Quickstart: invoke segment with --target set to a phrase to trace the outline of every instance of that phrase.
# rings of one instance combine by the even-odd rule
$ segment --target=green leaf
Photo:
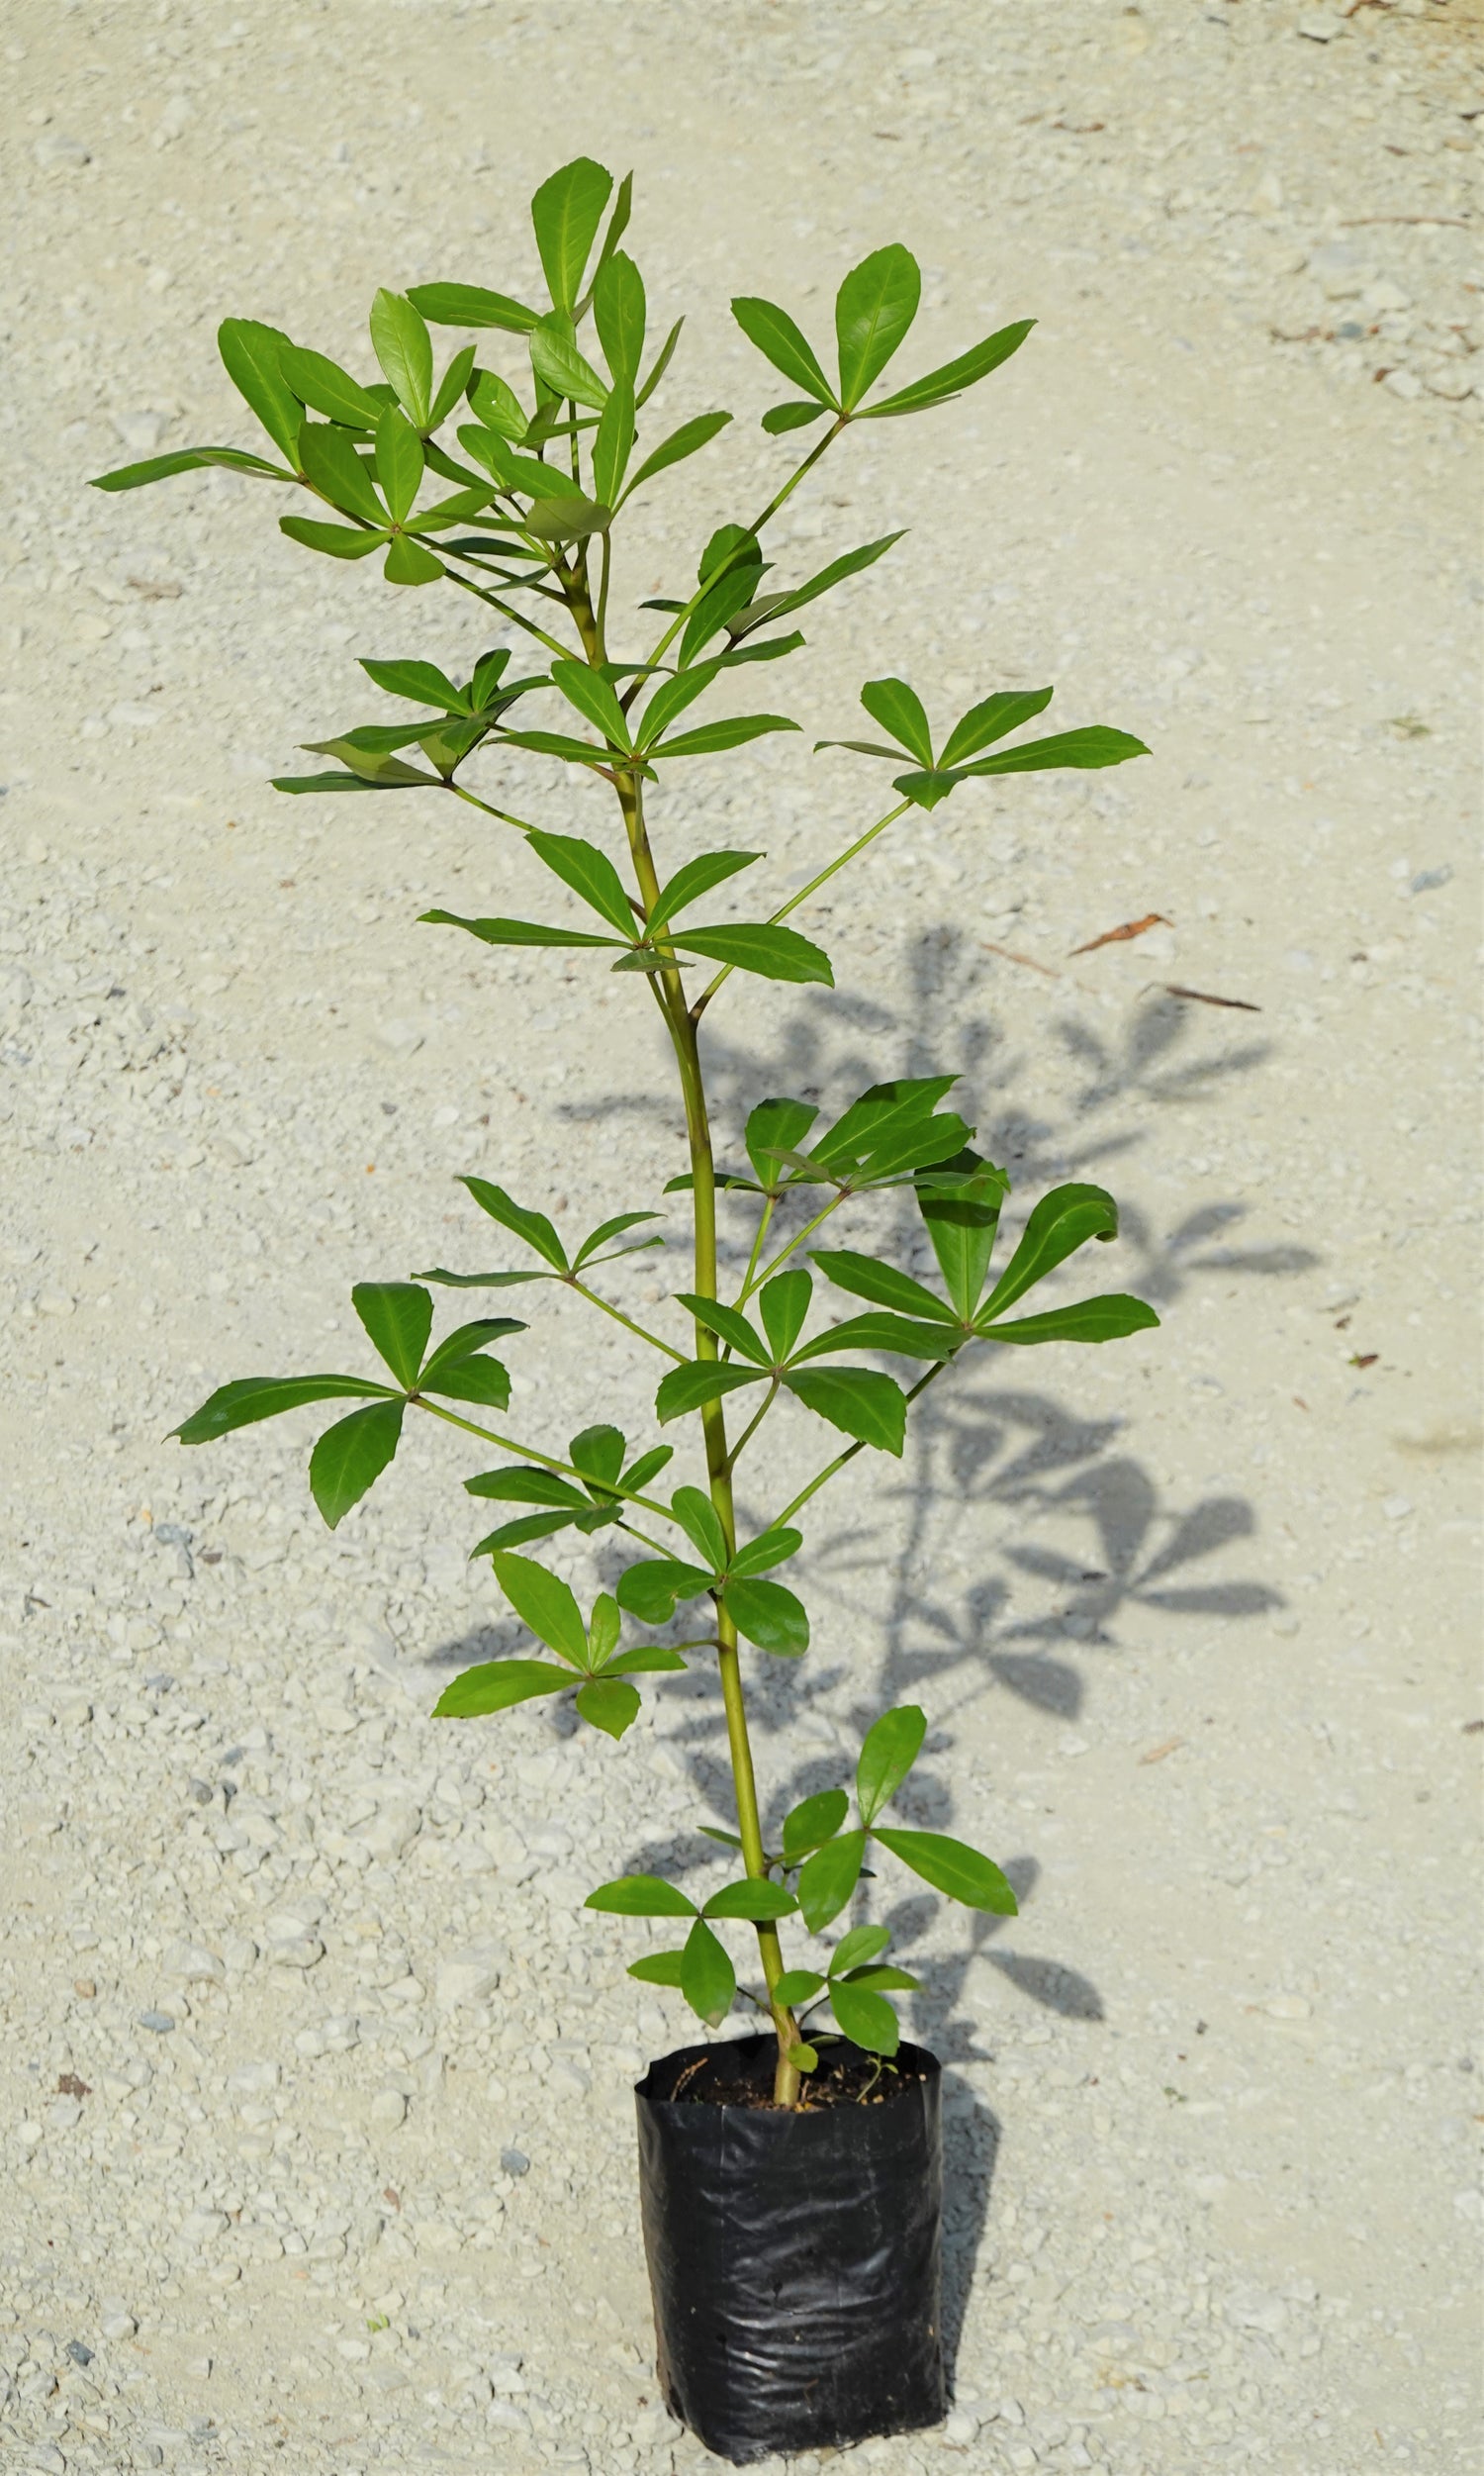
[[[617,507],[623,477],[634,440],[634,410],[631,384],[622,380],[615,383],[603,412],[593,445],[593,477],[599,503],[613,509]]]
[[[396,1400],[373,1403],[336,1422],[321,1436],[312,1453],[309,1476],[312,1493],[325,1522],[331,1530],[365,1493],[395,1456],[401,1432],[404,1404]]]
[[[320,352],[285,341],[279,348],[279,366],[287,385],[302,403],[334,422],[364,430],[375,431],[385,408],[381,401],[334,362]]]
[[[510,919],[470,919],[439,908],[417,916],[422,923],[457,925],[489,945],[571,947],[610,947],[619,942],[613,938],[542,924]]]
[[[673,1369],[660,1381],[655,1399],[656,1414],[661,1424],[689,1414],[733,1390],[764,1381],[763,1370],[722,1364],[716,1361],[696,1361]]]
[[[411,288],[407,297],[423,318],[434,324],[480,329],[495,329],[525,334],[539,323],[540,313],[514,300],[480,287],[451,283],[431,283]]]
[[[467,390],[467,400],[481,424],[505,439],[518,444],[525,439],[528,418],[515,393],[505,380],[495,373],[479,369],[475,374]]]
[[[893,1964],[877,1967],[857,1967],[839,1973],[850,1985],[864,1990],[918,1991],[921,1987],[921,1979]]]
[[[880,1811],[892,1799],[918,1757],[926,1732],[926,1716],[919,1707],[906,1705],[882,1714],[866,1734],[858,1763],[857,1794],[862,1820],[869,1828]]]
[[[951,1325],[955,1322],[951,1310],[925,1286],[893,1267],[852,1250],[811,1250],[811,1259],[834,1285],[851,1293],[908,1316],[924,1317]]]
[[[783,1856],[788,1861],[800,1859],[811,1851],[834,1839],[848,1814],[849,1800],[845,1789],[837,1788],[812,1794],[793,1807],[785,1819],[783,1827]]]
[[[683,317],[675,322],[640,387],[636,396],[636,408],[641,409],[657,389],[674,355],[685,321]]]
[[[590,1486],[609,1488],[618,1478],[622,1469],[625,1441],[622,1431],[609,1423],[592,1425],[578,1433],[569,1442],[569,1459]]]
[[[411,515],[422,477],[424,461],[420,436],[399,406],[390,406],[381,415],[377,427],[375,451],[377,480],[394,521],[401,524]]]
[[[831,408],[816,401],[790,400],[773,408],[762,416],[761,427],[769,434],[781,434],[811,425],[824,417]]]
[[[614,384],[626,384],[631,391],[637,387],[645,337],[647,313],[644,283],[635,262],[621,251],[614,251],[600,268],[594,287],[593,302],[596,328]]]
[[[576,1710],[585,1721],[616,1741],[620,1738],[638,1715],[641,1707],[641,1696],[635,1687],[614,1677],[605,1675],[580,1688],[575,1698]]]
[[[545,1215],[516,1203],[503,1189],[477,1177],[465,1176],[460,1181],[483,1211],[493,1219],[518,1237],[557,1271],[564,1272],[568,1269],[566,1253],[552,1223]]]
[[[794,1969],[783,1972],[772,1991],[773,1999],[790,2009],[808,2001],[822,1991],[826,1980],[816,1971],[805,1969]]]
[[[951,1299],[960,1317],[973,1318],[985,1280],[997,1228],[1002,1187],[992,1195],[980,1198],[973,1189],[966,1194],[948,1190],[936,1193],[920,1189],[917,1200]],[[950,1166],[970,1171],[989,1166],[980,1163],[979,1156],[967,1149],[954,1157]]]
[[[556,756],[567,762],[578,763],[598,768],[605,768],[622,761],[608,747],[579,741],[557,734],[535,731],[512,730],[505,734],[510,745]],[[640,771],[649,772],[648,767],[639,767]]]
[[[362,658],[359,665],[383,692],[422,706],[428,706],[463,714],[469,712],[468,694],[456,687],[441,670],[429,662],[412,659],[388,661]]]
[[[982,747],[1003,736],[1040,713],[1051,702],[1054,691],[1049,688],[1035,691],[998,693],[974,706],[956,724],[943,749],[940,763],[945,768],[957,767]]]
[[[90,485],[111,493],[132,489],[189,470],[219,467],[288,482],[295,478],[292,472],[246,452],[227,447],[212,446],[178,450],[94,477]]]
[[[834,588],[839,583],[873,565],[904,535],[901,529],[841,555],[804,584],[772,600],[766,613],[760,614],[758,624],[776,620],[801,608]]]
[[[535,501],[547,502],[564,491],[571,494],[577,486],[555,469],[533,457],[517,455],[502,431],[487,423],[480,427],[465,425],[456,432],[460,445],[497,482],[504,495],[518,493]]]
[[[1021,773],[1042,770],[1098,770],[1150,753],[1146,744],[1131,735],[1105,726],[1091,726],[1024,743],[959,769],[964,778]]]
[[[611,683],[582,661],[558,658],[551,665],[552,683],[585,719],[595,724],[613,748],[627,752],[630,745],[627,723]]]
[[[600,1887],[587,1897],[584,1906],[601,1912],[633,1916],[684,1915],[699,1916],[696,1904],[676,1886],[652,1874],[641,1873],[618,1877]]]
[[[433,398],[427,429],[434,432],[447,418],[460,398],[465,396],[474,369],[475,347],[471,344],[463,347],[452,357]]]
[[[282,353],[291,340],[281,330],[252,321],[227,318],[218,329],[219,351],[228,375],[282,454],[298,470],[297,442],[303,420],[302,408],[283,372]]]
[[[915,318],[920,301],[921,279],[917,262],[902,244],[891,244],[872,253],[844,279],[837,297],[835,315],[839,356],[841,401],[848,410],[855,407],[898,348]]]
[[[800,1911],[810,1932],[817,1933],[844,1909],[853,1894],[864,1859],[867,1838],[863,1829],[830,1840],[806,1858],[796,1879]]]
[[[631,219],[633,174],[630,170],[620,181],[594,270],[594,283],[585,299],[579,301],[577,316],[582,317],[592,302],[597,281],[611,260]]]
[[[747,1640],[771,1655],[794,1658],[802,1656],[809,1644],[809,1624],[803,1604],[792,1591],[778,1583],[762,1579],[730,1577],[725,1584],[721,1600],[740,1634]]]
[[[279,529],[289,538],[325,554],[346,559],[359,559],[382,547],[389,539],[388,530],[359,530],[303,518],[287,517],[279,520]]]
[[[746,1122],[744,1140],[748,1155],[762,1185],[767,1188],[777,1183],[779,1173],[774,1153],[795,1151],[819,1115],[817,1106],[787,1097],[771,1097],[755,1105]]]
[[[672,1509],[693,1545],[714,1573],[720,1573],[727,1566],[728,1552],[726,1536],[719,1517],[709,1497],[694,1486],[684,1486],[676,1490],[672,1498]]]
[[[650,698],[638,722],[635,744],[646,747],[657,741],[680,714],[714,682],[725,662],[725,656],[719,656],[661,679]]]
[[[737,1309],[697,1293],[677,1293],[677,1299],[696,1319],[755,1365],[766,1369],[772,1365],[770,1354],[750,1320]]]
[[[551,1274],[529,1271],[504,1272],[470,1275],[458,1274],[443,1268],[433,1268],[418,1274],[418,1279],[448,1286],[468,1288],[503,1287],[554,1278]]]
[[[533,829],[527,833],[527,844],[550,870],[613,926],[626,934],[634,933],[635,915],[613,863],[601,849],[581,838],[553,834]]]
[[[684,1671],[689,1665],[678,1651],[658,1646],[641,1646],[629,1651],[620,1653],[606,1662],[603,1673],[610,1675]]]
[[[876,1960],[890,1943],[890,1929],[879,1924],[867,1924],[850,1930],[843,1936],[831,1954],[829,1964],[830,1975]]]
[[[433,1708],[432,1717],[473,1717],[494,1713],[530,1698],[571,1688],[574,1680],[571,1670],[528,1660],[503,1660],[474,1667],[464,1671],[448,1685]]]
[[[865,710],[925,767],[931,767],[933,762],[930,729],[925,712],[916,694],[906,683],[893,678],[867,681],[861,692],[860,701]]]
[[[713,411],[688,421],[667,436],[640,465],[629,481],[624,494],[625,500],[661,472],[686,459],[705,446],[733,418],[729,412]],[[642,393],[635,403],[640,407],[645,399]]]
[[[936,1833],[877,1827],[873,1836],[932,1886],[968,1906],[994,1914],[1011,1915],[1018,1914],[1014,1890],[1002,1871],[983,1855],[950,1837]]]
[[[858,418],[895,418],[946,402],[992,371],[1017,350],[1036,322],[1029,320],[1006,326],[949,363],[943,365],[888,398],[863,409]]]
[[[647,919],[646,928],[651,933],[715,886],[750,866],[764,855],[758,853],[731,851],[715,851],[697,855],[679,869],[662,888]]]
[[[870,1087],[814,1144],[811,1158],[827,1170],[871,1168],[875,1172],[883,1159],[898,1168],[946,1157],[937,1147],[946,1130],[962,1121],[933,1115],[936,1105],[958,1079],[953,1075],[922,1078],[903,1078]]]
[[[784,376],[822,406],[836,410],[836,400],[813,350],[792,318],[781,308],[761,298],[744,296],[732,299],[731,312],[746,336]]]
[[[679,1949],[674,1951],[647,1955],[628,1965],[627,1974],[641,1982],[680,1989],[684,1954]]]
[[[607,530],[613,511],[582,495],[567,489],[533,505],[526,521],[528,530],[542,539],[559,542],[582,539]]]
[[[498,1552],[492,1557],[496,1577],[523,1622],[552,1650],[580,1669],[588,1665],[588,1636],[576,1600],[568,1584],[531,1560],[510,1553]]]
[[[1158,1327],[1160,1319],[1145,1301],[1124,1293],[1109,1293],[1007,1323],[978,1322],[979,1337],[998,1342],[1030,1345],[1056,1341],[1099,1343]]]
[[[372,1344],[404,1388],[411,1389],[416,1383],[431,1328],[432,1302],[427,1290],[411,1283],[361,1283],[351,1292],[353,1306]]]
[[[765,1283],[760,1292],[759,1308],[775,1361],[783,1361],[792,1349],[807,1316],[812,1290],[812,1277],[800,1268],[794,1268]]]
[[[1034,1205],[1012,1257],[983,1305],[980,1321],[990,1321],[1090,1239],[1110,1243],[1118,1234],[1118,1208],[1110,1192],[1092,1184],[1068,1184],[1050,1190]]]
[[[431,408],[433,361],[430,335],[421,314],[409,298],[381,288],[375,296],[370,317],[370,336],[377,360],[407,413],[419,430],[427,429]]]
[[[314,776],[270,778],[270,786],[280,793],[294,795],[322,794],[335,792],[374,792],[404,787],[395,782],[382,782],[367,780],[351,774],[327,772]]]
[[[732,2007],[736,1991],[735,1971],[728,1952],[706,1925],[698,1918],[688,1937],[682,1959],[681,1988],[689,2004],[709,2027],[716,2028]]]
[[[791,1528],[774,1526],[761,1533],[737,1551],[730,1560],[729,1572],[733,1578],[742,1578],[764,1572],[792,1557],[802,1545],[802,1535]]]
[[[830,1988],[830,2005],[840,2029],[856,2045],[869,2051],[889,2056],[897,2051],[900,2039],[899,2023],[891,2006],[881,1993],[866,1990],[854,1984],[833,1979]]]
[[[944,1361],[953,1356],[965,1337],[961,1328],[876,1311],[852,1318],[818,1335],[795,1356],[795,1366],[843,1348],[889,1351],[915,1359]]]
[[[501,1550],[517,1548],[548,1537],[574,1524],[576,1514],[551,1512],[526,1515],[505,1522],[482,1538],[470,1552],[470,1561]]]
[[[625,1213],[609,1217],[599,1225],[580,1246],[573,1260],[573,1269],[578,1270],[607,1241],[631,1227],[662,1217],[659,1213],[650,1211]],[[640,1251],[637,1247],[618,1251],[624,1254]],[[662,1243],[657,1238],[641,1243],[647,1245]]]
[[[417,738],[417,727],[399,729],[395,726],[362,726],[337,738],[318,743],[304,743],[308,752],[336,756],[353,773],[374,783],[396,785],[416,783],[424,784],[434,780],[393,754],[394,748]]]
[[[941,770],[911,771],[893,778],[892,787],[915,805],[930,812],[951,794],[963,779],[963,775],[947,773]]]
[[[772,1922],[797,1911],[797,1900],[784,1886],[768,1878],[744,1878],[725,1886],[704,1902],[701,1913],[704,1918]]]
[[[590,1509],[590,1499],[566,1478],[538,1468],[516,1466],[474,1476],[463,1482],[465,1491],[481,1499],[523,1502],[578,1512]]]
[[[446,573],[441,562],[422,545],[400,534],[389,546],[383,572],[387,582],[406,586],[419,586],[439,580]]]
[[[800,984],[814,983],[834,987],[832,968],[824,951],[791,929],[769,923],[731,923],[669,934],[669,942],[684,952],[697,954],[737,969],[773,980]]]
[[[439,1389],[436,1379],[486,1350],[494,1341],[526,1328],[520,1320],[505,1317],[483,1317],[465,1323],[446,1336],[423,1364],[417,1381],[419,1389]]]
[[[789,718],[769,714],[731,716],[703,724],[675,736],[648,752],[653,761],[722,752],[774,732],[797,730],[800,726]]]
[[[361,518],[374,526],[386,526],[387,515],[377,496],[368,471],[346,433],[330,425],[305,423],[299,436],[299,463],[313,488],[343,513]]]
[[[509,1405],[510,1386],[509,1371],[499,1362],[477,1355],[471,1355],[453,1364],[442,1367],[436,1376],[424,1378],[419,1389],[434,1391],[441,1397],[503,1410]]]
[[[647,1624],[660,1625],[671,1621],[678,1601],[696,1597],[710,1589],[714,1577],[710,1571],[671,1559],[643,1560],[627,1568],[617,1580],[616,1595],[619,1607]]]
[[[570,399],[602,412],[608,400],[608,388],[556,320],[544,320],[530,333],[529,345],[533,372],[560,397]]]
[[[593,159],[580,156],[554,173],[538,188],[531,202],[531,218],[542,266],[555,309],[571,315],[576,305],[591,252],[613,184],[611,175]]]
[[[905,1396],[891,1378],[875,1372],[837,1367],[810,1367],[787,1371],[782,1381],[801,1402],[847,1434],[899,1458],[903,1449],[905,1426]]]

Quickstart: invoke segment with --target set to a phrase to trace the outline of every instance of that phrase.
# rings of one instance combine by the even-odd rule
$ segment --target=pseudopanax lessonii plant
[[[737,1829],[705,1829],[740,1860],[736,1877],[697,1904],[679,1883],[640,1873],[601,1884],[589,1908],[677,1922],[683,1940],[633,1960],[631,1975],[678,1992],[713,2030],[741,1997],[777,2032],[776,2105],[801,2105],[839,2036],[890,2065],[900,2035],[891,1996],[916,1981],[888,1959],[884,1926],[857,1924],[811,1961],[783,1948],[798,1925],[819,1937],[843,1916],[876,1850],[971,1908],[1013,1913],[1011,1885],[989,1858],[952,1838],[885,1819],[924,1740],[919,1708],[887,1709],[865,1734],[855,1783],[805,1797],[765,1845],[748,1729],[746,1658],[800,1658],[810,1642],[804,1601],[778,1575],[800,1551],[803,1508],[865,1449],[900,1456],[911,1405],[962,1357],[1004,1346],[1104,1342],[1157,1324],[1147,1303],[1116,1293],[1020,1314],[1024,1295],[1085,1242],[1116,1237],[1117,1207],[1100,1187],[1067,1184],[1038,1198],[1002,1271],[989,1272],[1007,1176],[974,1151],[948,1073],[877,1083],[827,1125],[805,1100],[762,1094],[737,1130],[747,1169],[716,1166],[706,1085],[706,1018],[734,973],[832,988],[831,959],[789,920],[911,808],[932,809],[968,783],[1057,768],[1105,768],[1146,752],[1138,738],[1101,725],[1012,740],[1050,703],[1052,689],[996,689],[942,731],[903,680],[871,679],[860,700],[881,739],[826,741],[890,766],[893,802],[790,899],[713,921],[704,899],[765,856],[754,850],[654,849],[645,793],[672,770],[800,726],[777,713],[701,714],[742,665],[783,663],[804,643],[795,615],[884,556],[899,535],[884,532],[798,581],[780,576],[764,550],[771,520],[857,424],[911,418],[951,403],[1016,352],[1033,322],[1017,322],[889,394],[877,389],[919,307],[919,267],[903,245],[881,247],[846,276],[836,299],[836,378],[785,309],[751,296],[730,305],[744,333],[795,392],[762,416],[770,437],[824,427],[755,517],[718,523],[672,599],[642,602],[619,641],[614,537],[630,504],[730,422],[717,410],[664,433],[652,410],[681,327],[650,350],[641,271],[622,248],[631,187],[583,157],[546,180],[531,208],[549,309],[459,281],[376,294],[369,335],[381,376],[367,383],[275,328],[232,318],[219,331],[223,361],[275,452],[190,448],[103,476],[108,491],[214,464],[291,489],[315,510],[279,519],[289,537],[334,559],[382,555],[393,586],[454,585],[527,651],[477,650],[458,679],[420,658],[365,659],[361,669],[410,718],[357,725],[311,744],[333,768],[277,784],[291,794],[454,796],[515,834],[571,898],[554,921],[424,912],[488,945],[583,950],[657,1009],[680,1075],[690,1159],[664,1191],[687,1196],[695,1267],[662,1331],[646,1331],[621,1303],[622,1260],[652,1245],[653,1208],[603,1219],[570,1255],[544,1211],[472,1175],[468,1194],[521,1251],[514,1267],[358,1284],[351,1298],[385,1374],[249,1377],[221,1387],[176,1432],[191,1446],[310,1402],[355,1399],[313,1448],[310,1486],[333,1528],[394,1460],[409,1408],[433,1416],[507,1458],[463,1482],[474,1499],[514,1510],[475,1546],[541,1651],[468,1668],[440,1696],[438,1716],[483,1718],[535,1696],[571,1694],[581,1721],[618,1741],[635,1719],[643,1679],[714,1661],[725,1709]],[[432,1339],[435,1289],[501,1291],[559,1283],[622,1326],[636,1347],[633,1386],[562,1447],[505,1427],[513,1380],[493,1350],[528,1329],[511,1315],[482,1315]],[[751,1537],[738,1536],[733,1489],[741,1458],[771,1417],[819,1422],[846,1441]],[[614,795],[612,847],[511,813],[500,775],[509,748],[550,759],[559,813],[564,767],[598,776]],[[857,1197],[909,1190],[940,1271],[933,1286],[874,1254],[831,1243]],[[566,1532],[635,1548],[614,1588],[585,1604],[529,1551]],[[432,326],[509,336],[507,372],[482,365],[469,341],[438,372]],[[627,1436],[643,1407],[681,1440],[635,1451]],[[741,1986],[729,1933],[755,1931],[758,1983]],[[747,1270],[721,1294],[718,1214]],[[657,1390],[644,1394],[641,1353],[661,1362]],[[865,1311],[820,1316],[831,1290]]]

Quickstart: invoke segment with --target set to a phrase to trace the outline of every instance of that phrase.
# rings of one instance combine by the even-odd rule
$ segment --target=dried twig
[[[1171,925],[1164,914],[1151,913],[1133,921],[1125,923],[1071,950],[1072,957],[1092,952],[1111,943],[1132,940],[1156,925]]]
[[[990,952],[1021,966],[1053,978],[1062,977],[1058,971],[1032,958],[1026,957],[1002,946],[988,941],[982,941],[982,950]]]
[[[1425,225],[1447,226],[1468,229],[1468,219],[1441,215],[1420,214],[1416,215],[1385,215],[1342,220],[1342,228],[1350,229],[1380,225]]]
[[[1251,1011],[1261,1011],[1261,1007],[1251,1001],[1237,1000],[1196,991],[1186,987],[1170,984],[1160,984],[1165,993],[1181,1000],[1193,1000],[1220,1007]]]

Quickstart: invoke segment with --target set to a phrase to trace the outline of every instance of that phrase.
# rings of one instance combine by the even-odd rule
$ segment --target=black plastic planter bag
[[[741,2102],[771,2090],[776,2045],[769,2036],[680,2049],[654,2064],[636,2090],[643,2227],[655,2312],[659,2377],[670,2409],[715,2453],[736,2463],[931,2426],[945,2414],[941,2327],[942,2143],[939,2064],[931,2054],[905,2043],[871,2101],[796,2111]],[[735,2081],[738,2103],[696,2103],[670,2093],[696,2084],[697,2064],[711,2083]],[[843,2043],[830,2056],[867,2061]]]

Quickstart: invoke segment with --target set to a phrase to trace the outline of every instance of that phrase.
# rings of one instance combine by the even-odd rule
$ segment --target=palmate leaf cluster
[[[792,898],[739,918],[712,899],[759,885],[760,849],[680,850],[660,868],[644,801],[674,766],[799,730],[786,713],[729,711],[738,682],[800,651],[799,615],[878,566],[902,536],[884,529],[802,576],[782,575],[764,545],[776,513],[857,422],[910,418],[951,403],[1017,352],[1033,322],[1010,324],[904,384],[884,379],[919,311],[919,268],[900,243],[878,249],[846,275],[836,294],[833,372],[787,309],[750,294],[731,303],[740,330],[794,392],[761,415],[769,437],[823,428],[760,513],[716,522],[680,590],[638,604],[639,641],[614,651],[615,526],[638,497],[719,438],[733,417],[713,409],[666,429],[651,411],[682,334],[651,335],[643,275],[625,248],[631,186],[581,157],[543,182],[530,208],[545,304],[459,279],[376,294],[363,376],[270,325],[229,317],[219,332],[222,362],[272,450],[190,447],[101,477],[108,491],[217,465],[291,493],[282,534],[320,556],[378,558],[394,587],[452,582],[475,603],[486,644],[451,673],[419,656],[362,657],[364,678],[396,710],[304,743],[322,770],[277,778],[285,794],[454,796],[500,824],[551,887],[554,917],[529,917],[500,890],[489,911],[422,913],[491,947],[551,948],[604,962],[656,1005],[674,1049],[690,1132],[688,1163],[664,1189],[695,1212],[692,1268],[652,1332],[620,1302],[625,1259],[660,1245],[660,1205],[606,1216],[571,1251],[547,1213],[480,1175],[462,1183],[515,1261],[356,1285],[351,1298],[381,1372],[246,1378],[223,1385],[175,1432],[190,1445],[309,1404],[349,1401],[312,1448],[310,1487],[334,1528],[394,1461],[409,1408],[432,1415],[504,1457],[463,1483],[498,1519],[472,1546],[537,1649],[471,1667],[443,1691],[437,1716],[489,1717],[529,1699],[569,1697],[578,1721],[617,1741],[641,1712],[641,1680],[714,1663],[735,1747],[747,1744],[742,1650],[797,1660],[811,1640],[804,1594],[783,1575],[805,1546],[793,1516],[862,1450],[901,1455],[913,1399],[966,1352],[1113,1339],[1156,1323],[1149,1306],[1117,1291],[1019,1312],[1023,1298],[1087,1243],[1117,1237],[1117,1206],[1102,1188],[1068,1184],[1038,1199],[992,1275],[1008,1177],[977,1152],[953,1073],[881,1080],[828,1122],[801,1096],[761,1096],[736,1131],[739,1154],[715,1166],[700,1020],[732,973],[832,988],[831,957],[788,918],[911,806],[930,809],[965,785],[1045,769],[1106,767],[1147,752],[1137,737],[1098,724],[1017,739],[1051,702],[1052,689],[994,688],[936,738],[919,695],[896,675],[868,680],[860,701],[883,739],[823,741],[888,764],[896,803]],[[787,2091],[833,2035],[889,2057],[900,2036],[892,1998],[916,1982],[886,1958],[887,1930],[864,1921],[842,1933],[817,1967],[785,1963],[779,1927],[832,1930],[882,1854],[969,1907],[1009,1914],[1014,1893],[990,1859],[949,1837],[881,1820],[922,1751],[927,1721],[911,1705],[883,1713],[866,1735],[854,1786],[807,1796],[765,1847],[748,1758],[736,1767],[737,1829],[702,1825],[744,1870],[706,1898],[650,1875],[622,1875],[592,1894],[597,1911],[689,1919],[684,1943],[635,1961],[632,1975],[676,1990],[712,2026],[741,1993],[774,2021]],[[436,1292],[522,1287],[533,1314],[543,1284],[564,1286],[664,1361],[648,1398],[657,1438],[628,1444],[641,1394],[553,1450],[505,1431],[512,1397],[541,1391],[527,1324],[508,1315],[465,1320],[433,1340]],[[743,1536],[733,1486],[737,1463],[770,1415],[818,1434],[829,1458],[806,1487]],[[512,812],[508,781],[533,758],[613,794],[612,845]],[[895,1190],[914,1207],[936,1269],[929,1281],[820,1230],[859,1201]],[[531,1550],[557,1540],[622,1553],[616,1583],[584,1604]],[[721,1294],[716,1208],[751,1256],[734,1295]],[[722,1929],[755,1931],[763,1988],[741,1987]],[[435,330],[464,336],[445,357]]]

